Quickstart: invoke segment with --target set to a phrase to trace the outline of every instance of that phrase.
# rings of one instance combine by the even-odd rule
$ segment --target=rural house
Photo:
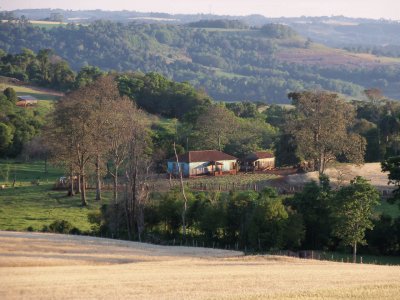
[[[206,175],[217,176],[227,174],[237,174],[237,158],[220,151],[214,150],[204,150],[200,151],[190,151],[177,157],[184,177],[189,177],[201,175]],[[167,161],[167,172],[172,175],[176,176],[180,175],[175,156]]]
[[[249,170],[253,171],[262,170],[269,170],[275,168],[275,157],[273,153],[266,151],[262,151],[258,152],[255,152],[251,153],[244,158],[242,168],[247,171]]]
[[[16,104],[17,106],[22,107],[32,106],[37,104],[38,100],[34,97],[30,95],[22,95],[17,97],[18,101]]]

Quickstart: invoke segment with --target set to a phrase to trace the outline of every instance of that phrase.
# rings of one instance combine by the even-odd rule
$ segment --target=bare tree
[[[126,190],[123,203],[125,212],[129,240],[133,238],[135,234],[135,227],[137,230],[137,236],[140,241],[144,230],[144,208],[149,196],[149,187],[148,182],[150,174],[150,169],[152,165],[150,141],[149,136],[147,123],[144,115],[141,111],[137,111],[137,113],[132,115],[130,127],[131,132],[129,142],[126,171]]]
[[[110,109],[109,118],[113,121],[108,127],[105,133],[109,143],[107,147],[108,151],[107,156],[106,155],[108,161],[107,166],[108,173],[113,177],[113,198],[115,205],[118,201],[118,177],[120,166],[125,163],[128,157],[132,135],[132,128],[137,125],[137,118],[143,118],[143,115],[129,99],[123,97],[111,111]]]

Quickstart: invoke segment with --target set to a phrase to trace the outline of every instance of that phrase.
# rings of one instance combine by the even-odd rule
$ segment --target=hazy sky
[[[172,1],[162,0],[72,0],[65,1],[46,0],[0,0],[0,10],[12,10],[22,8],[57,8],[77,10],[93,9],[112,10],[133,10],[145,12],[191,13],[205,13],[237,15],[260,14],[270,17],[291,16],[299,16],[303,15],[314,16],[321,16],[342,15],[354,17],[364,17],[377,19],[382,18],[400,20],[400,0],[284,0],[183,0],[176,0]]]

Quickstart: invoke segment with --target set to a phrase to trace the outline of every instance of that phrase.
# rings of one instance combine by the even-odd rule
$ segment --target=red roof
[[[254,152],[246,156],[245,160],[250,161],[254,161],[260,159],[274,158],[275,157],[273,153],[265,151],[261,151],[259,152]]]
[[[214,162],[226,160],[237,160],[237,158],[235,157],[220,151],[216,150],[202,150],[200,151],[190,151],[184,154],[180,155],[178,155],[178,158],[179,162],[184,162],[188,163],[195,162],[207,162],[214,161]],[[169,161],[176,161],[175,157],[169,159]]]

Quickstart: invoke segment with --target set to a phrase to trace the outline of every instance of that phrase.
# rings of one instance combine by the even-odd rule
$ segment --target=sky
[[[278,17],[285,16],[289,17],[302,16],[323,16],[342,15],[350,17],[360,17],[378,19],[382,18],[396,20],[400,20],[400,0],[212,0],[176,0],[172,1],[164,0],[70,0],[66,1],[48,0],[0,0],[0,10],[8,10],[34,8],[57,8],[77,10],[97,9],[108,10],[133,10],[143,12],[191,13],[189,14],[204,13],[210,13],[221,15],[237,15],[260,14],[269,17]]]

